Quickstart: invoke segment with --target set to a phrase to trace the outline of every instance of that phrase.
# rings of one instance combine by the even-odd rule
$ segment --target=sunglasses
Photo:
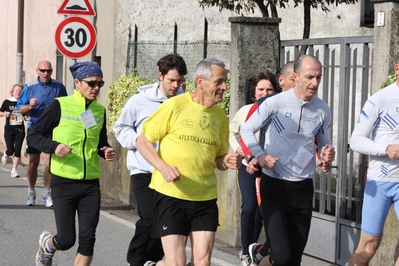
[[[100,88],[104,86],[105,82],[103,81],[98,81],[92,80],[94,81],[79,80],[85,82],[89,87],[93,88],[97,86]]]
[[[40,72],[45,73],[45,72],[50,73],[54,70],[52,69],[38,69]]]

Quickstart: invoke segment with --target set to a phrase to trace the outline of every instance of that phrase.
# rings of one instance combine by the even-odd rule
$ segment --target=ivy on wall
[[[397,78],[396,74],[394,73],[388,76],[386,81],[385,81],[380,85],[380,89],[384,88],[389,85],[395,82]]]

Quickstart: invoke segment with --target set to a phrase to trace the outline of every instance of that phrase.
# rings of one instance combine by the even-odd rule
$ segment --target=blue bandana
[[[97,63],[95,62],[90,62],[86,61],[88,62],[78,62],[71,66],[69,68],[71,72],[74,79],[82,79],[96,76],[100,76],[103,77],[103,74],[101,69]]]

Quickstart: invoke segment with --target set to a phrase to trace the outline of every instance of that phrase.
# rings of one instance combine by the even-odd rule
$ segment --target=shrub
[[[110,86],[106,97],[108,101],[108,114],[107,125],[112,135],[114,133],[112,129],[120,114],[125,104],[129,98],[133,95],[137,93],[137,89],[142,86],[155,83],[157,81],[147,77],[139,76],[137,70],[135,70],[128,75],[120,77],[114,82]],[[228,89],[224,94],[223,101],[219,104],[223,109],[228,116],[229,112],[229,108],[230,92]],[[193,81],[186,79],[186,91],[190,92],[194,91],[195,86]],[[229,87],[229,78],[227,82]]]
[[[388,76],[386,81],[385,81],[380,85],[380,89],[384,88],[389,85],[395,82],[397,78],[396,74],[394,73]]]
[[[137,89],[141,86],[154,83],[157,81],[146,77],[139,76],[136,70],[135,70],[126,76],[122,76],[114,82],[110,86],[106,97],[108,101],[108,110],[109,112],[107,122],[108,127],[113,135],[114,133],[112,129],[120,114],[125,104],[129,98],[133,95],[137,93]]]

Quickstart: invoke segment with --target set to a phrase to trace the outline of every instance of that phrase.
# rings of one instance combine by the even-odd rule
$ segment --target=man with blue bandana
[[[75,89],[72,96],[56,98],[45,110],[29,133],[27,138],[34,148],[51,155],[50,163],[51,187],[53,194],[55,222],[56,221],[57,235],[46,230],[40,235],[39,244],[39,249],[36,255],[36,266],[41,265],[51,266],[53,256],[56,250],[69,250],[75,243],[76,237],[75,217],[78,213],[79,245],[73,265],[90,265],[94,250],[96,228],[99,220],[100,204],[101,200],[99,178],[101,174],[97,154],[108,161],[113,161],[115,154],[114,149],[108,144],[106,129],[106,110],[97,100],[100,88],[104,86],[103,73],[96,62],[79,62],[70,67],[74,80]]]
[[[57,97],[66,96],[67,94],[65,87],[61,82],[52,79],[51,77],[53,70],[52,65],[49,61],[43,60],[38,63],[36,71],[38,78],[35,80],[26,84],[17,102],[17,108],[21,114],[25,114],[28,121],[28,133],[47,106]],[[38,172],[37,170],[39,165],[41,152],[31,146],[28,141],[27,152],[29,155],[29,160],[27,172],[28,186],[28,195],[26,205],[30,206],[34,206],[36,197],[35,185],[37,180]],[[53,203],[50,191],[50,185],[51,177],[49,173],[47,165],[44,171],[44,190],[42,195],[42,199],[46,207],[51,207]],[[46,164],[48,164],[49,157],[46,153]]]

